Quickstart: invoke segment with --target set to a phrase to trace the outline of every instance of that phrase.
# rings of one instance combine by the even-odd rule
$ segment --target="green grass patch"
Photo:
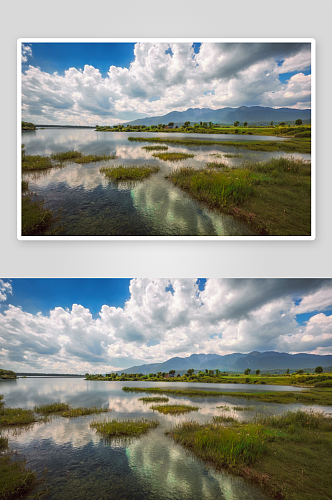
[[[179,161],[184,159],[191,158],[195,156],[194,154],[182,153],[170,152],[172,153],[156,153],[151,156],[153,156],[165,161]]]
[[[36,235],[48,228],[52,224],[54,220],[54,216],[53,212],[49,210],[44,208],[44,201],[33,201],[30,195],[26,195],[22,197],[22,235],[25,236]]]
[[[229,406],[225,405],[220,405],[222,406],[218,406],[215,408],[222,409],[225,411],[231,411],[231,408]]]
[[[47,415],[51,413],[55,413],[62,412],[66,411],[70,409],[69,405],[65,403],[55,402],[56,403],[42,405],[38,406],[36,405],[34,408],[34,412],[44,415]]]
[[[189,167],[173,171],[168,177],[175,185],[191,194],[194,198],[207,204],[212,208],[217,208],[248,222],[258,234],[281,236],[298,235],[311,235],[311,163],[298,159],[281,157],[271,159],[261,163],[245,164],[240,168],[230,169],[220,172],[210,169],[195,170]],[[213,162],[206,165],[216,166],[218,164]]]
[[[77,408],[71,408],[68,410],[62,413],[62,417],[73,418],[94,414],[106,413],[112,410],[100,408],[95,407],[87,408],[83,407],[79,407]]]
[[[143,149],[147,151],[163,151],[168,150],[168,146],[144,146],[140,149]]]
[[[27,171],[42,170],[49,169],[56,165],[52,161],[50,157],[49,157],[37,155],[25,155],[23,160],[22,158],[22,171]]]
[[[94,422],[90,424],[90,427],[95,428],[98,433],[106,437],[125,436],[138,436],[144,433],[148,432],[149,429],[157,427],[159,424],[158,420],[153,421],[145,419],[127,420],[122,420],[117,419],[109,421]]]
[[[21,408],[6,408],[3,406],[0,410],[0,427],[15,425],[21,425],[28,424],[38,421],[32,410]]]
[[[81,152],[73,150],[71,150],[64,152],[60,152],[51,154],[50,158],[56,160],[64,161],[69,160],[77,159],[78,158],[82,158],[83,156]]]
[[[313,500],[317,498],[327,500],[331,498],[332,484],[332,477],[330,471],[332,456],[332,417],[325,414],[299,410],[281,415],[261,419],[253,423],[246,423],[242,424],[235,422],[228,426],[221,426],[213,421],[208,424],[200,425],[196,422],[187,422],[177,425],[168,434],[177,442],[192,450],[199,457],[210,461],[218,468],[225,468],[261,485],[271,498],[290,500]]]
[[[168,414],[180,414],[187,413],[193,411],[198,411],[199,407],[195,406],[185,405],[154,405],[150,408],[154,411],[158,411],[159,413]]]
[[[9,454],[6,454],[0,457],[0,496],[1,500],[7,500],[20,499],[35,487],[37,483],[37,475],[33,472],[25,467],[26,463],[24,460],[12,461]]]
[[[166,144],[177,144],[199,146],[203,145],[207,146],[214,145],[218,145],[222,147],[228,146],[234,148],[239,148],[247,150],[262,151],[281,151],[288,152],[311,153],[311,142],[310,138],[295,138],[285,141],[251,141],[245,142],[227,141],[197,140],[188,138],[184,139],[170,139],[154,137],[155,138],[139,137],[129,137],[128,140],[135,142],[158,142]]]
[[[212,419],[213,423],[223,423],[236,422],[236,419],[232,417],[224,415],[219,415],[221,416],[214,416]]]
[[[332,406],[332,391],[328,389],[312,389],[304,391],[283,391],[261,392],[244,392],[208,391],[192,389],[173,389],[151,388],[123,387],[122,391],[129,392],[143,392],[157,394],[172,394],[181,396],[198,397],[232,397],[249,399],[269,403],[274,403],[287,404],[300,403],[306,405],[311,405],[315,404],[323,406]]]
[[[82,156],[75,159],[75,163],[88,163],[97,162],[105,160],[115,159],[119,158],[115,155],[108,155],[102,154],[104,155],[92,155]]]
[[[129,166],[106,167],[101,168],[100,171],[102,173],[107,177],[113,180],[119,181],[122,180],[142,180],[150,176],[150,175],[159,171],[161,167],[154,166],[150,166],[146,165],[142,166],[128,165]]]
[[[232,407],[232,410],[235,411],[254,411],[255,409],[255,407],[253,406],[236,406]]]
[[[143,403],[158,402],[168,402],[169,400],[169,398],[167,397],[161,397],[158,396],[154,397],[145,397],[139,398],[139,400],[145,402]]]
[[[238,158],[242,157],[242,154],[233,154],[227,153],[223,155],[223,157],[228,158]]]

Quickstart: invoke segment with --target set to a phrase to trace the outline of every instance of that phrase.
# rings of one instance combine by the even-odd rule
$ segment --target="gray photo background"
[[[277,2],[270,0],[228,2],[217,0],[208,0],[203,3],[196,0],[171,0],[165,5],[150,0],[118,2],[117,0],[88,2],[84,0],[29,1],[14,0],[6,5],[6,17],[1,33],[2,67],[0,83],[2,94],[1,132],[2,160],[0,171],[0,206],[1,234],[0,275],[11,277],[64,276],[68,277],[169,276],[275,277],[332,276],[331,256],[332,238],[330,221],[332,210],[330,187],[332,183],[329,132],[331,116],[330,14],[330,2],[323,0],[316,1],[281,0]],[[310,241],[83,241],[18,241],[16,237],[17,207],[16,128],[16,40],[25,37],[37,38],[56,37],[90,38],[141,37],[184,37],[196,39],[206,37],[315,38],[317,46],[317,156],[317,176],[316,241]]]

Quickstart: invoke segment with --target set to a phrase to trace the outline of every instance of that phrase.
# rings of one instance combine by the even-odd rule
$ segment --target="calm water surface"
[[[187,166],[201,168],[209,161],[221,161],[231,166],[239,166],[245,161],[262,161],[273,156],[290,156],[285,153],[257,152],[243,151],[241,158],[215,158],[210,154],[240,153],[235,147],[223,147],[216,145],[198,147],[194,146],[169,145],[169,152],[184,152],[196,155],[192,158],[177,162],[162,161],[152,156],[152,152],[143,151],[142,147],[151,143],[136,143],[128,141],[128,136],[149,137],[154,135],[147,133],[110,133],[96,132],[92,129],[74,129],[52,128],[22,132],[22,141],[25,145],[27,154],[49,155],[60,151],[77,150],[85,154],[115,154],[119,159],[87,164],[66,163],[65,167],[40,173],[24,173],[23,178],[29,181],[29,187],[31,191],[45,200],[45,206],[59,214],[63,228],[56,234],[66,236],[112,236],[116,235],[165,236],[214,236],[218,235],[249,236],[253,234],[252,230],[245,224],[228,215],[212,210],[195,201],[165,178],[172,170]],[[148,164],[160,166],[160,171],[142,182],[113,182],[108,180],[99,171],[102,166]],[[231,141],[266,140],[284,140],[276,137],[256,136],[243,136],[198,134],[158,133],[157,137],[194,138],[209,140]],[[310,155],[293,154],[293,156],[309,159]],[[46,234],[52,231],[52,226]]]
[[[115,382],[98,382],[69,378],[27,378],[14,381],[0,381],[0,394],[4,395],[7,406],[33,408],[35,404],[44,404],[58,401],[67,402],[75,406],[93,406],[109,408],[111,412],[107,414],[67,419],[55,416],[48,424],[36,423],[26,430],[19,431],[10,429],[2,433],[8,436],[10,448],[27,459],[27,465],[40,473],[47,467],[47,483],[50,487],[50,500],[76,499],[157,500],[266,500],[266,496],[255,486],[221,471],[216,471],[210,466],[194,456],[166,435],[165,431],[177,423],[188,420],[196,420],[202,423],[211,420],[212,416],[222,414],[222,409],[215,408],[222,405],[235,406],[254,406],[256,410],[248,412],[226,412],[240,419],[251,419],[258,413],[275,414],[287,409],[295,409],[302,405],[282,405],[264,404],[231,397],[211,398],[169,397],[171,403],[193,404],[200,407],[199,411],[180,416],[164,415],[152,411],[149,406],[138,400],[145,394],[123,392],[122,387],[127,385],[152,387],[151,383]],[[128,440],[119,439],[107,441],[99,437],[89,425],[95,419],[102,420],[110,418],[142,418],[157,419],[161,425],[141,437]],[[153,386],[168,387],[202,387],[208,390],[266,390],[266,386],[252,386],[232,384],[191,384],[153,383]],[[296,390],[291,387],[269,386],[269,390]],[[332,407],[320,408],[332,413]]]

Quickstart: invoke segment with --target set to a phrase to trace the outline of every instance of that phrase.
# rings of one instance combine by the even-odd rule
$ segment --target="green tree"
[[[211,121],[209,123],[209,128],[212,128],[212,124],[213,125]]]
[[[259,375],[260,374],[260,370],[258,368],[255,373],[257,374],[255,375]]]
[[[289,374],[290,372],[289,367],[286,371],[286,374]]]
[[[273,126],[273,121],[271,121],[270,125]]]
[[[190,121],[186,121],[185,123],[184,121],[184,127],[186,127],[186,128],[190,126]]]
[[[323,372],[323,368],[321,366],[317,366],[315,369],[315,373],[322,373]]]
[[[239,125],[239,121],[235,121],[234,123],[234,127],[238,127]]]
[[[174,122],[169,122],[168,126],[173,127],[174,126]]]
[[[295,125],[301,125],[302,124],[302,120],[301,119],[297,119],[295,122]]]
[[[194,372],[194,369],[188,369],[187,372],[187,373],[190,377]]]
[[[248,123],[249,122],[244,122],[244,127],[247,127]]]
[[[175,374],[175,370],[170,370],[169,373],[169,375],[174,375]]]
[[[244,374],[246,375],[250,375],[251,371],[251,370],[252,369],[248,368],[244,370]]]

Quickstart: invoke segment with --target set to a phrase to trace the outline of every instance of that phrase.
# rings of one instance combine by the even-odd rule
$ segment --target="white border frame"
[[[107,240],[111,241],[122,240],[143,240],[202,241],[239,240],[243,241],[254,240],[274,241],[285,240],[315,240],[316,236],[316,42],[314,38],[199,38],[144,38],[139,37],[135,38],[21,38],[17,40],[17,239],[22,241],[27,240],[59,240],[64,241],[73,240],[98,241]],[[192,43],[208,42],[213,43],[311,43],[311,123],[312,127],[311,158],[311,232],[311,236],[22,236],[21,231],[21,129],[22,110],[21,99],[22,80],[21,47],[22,43],[131,43],[148,42],[167,43],[171,42]]]

